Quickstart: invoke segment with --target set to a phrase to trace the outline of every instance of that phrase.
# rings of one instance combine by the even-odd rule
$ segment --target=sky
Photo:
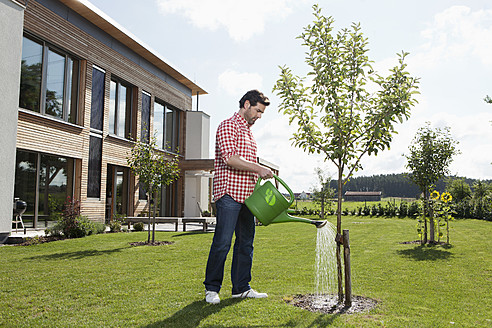
[[[405,156],[418,130],[429,122],[432,128],[450,127],[451,137],[457,141],[460,154],[455,156],[450,168],[451,174],[476,179],[492,179],[492,104],[485,103],[483,99],[486,95],[492,96],[492,0],[424,0],[406,1],[384,0],[322,0],[318,2],[299,0],[91,0],[89,1],[123,27],[137,39],[161,56],[165,61],[209,93],[199,97],[198,109],[211,116],[210,159],[214,155],[215,132],[219,123],[237,111],[239,99],[249,89],[258,89],[266,94],[271,102],[264,115],[252,128],[258,147],[258,156],[280,167],[279,175],[294,192],[310,191],[318,185],[314,169],[318,167],[336,180],[337,168],[330,162],[325,162],[321,156],[309,155],[293,145],[290,139],[298,127],[288,125],[288,118],[278,111],[281,101],[272,90],[280,74],[279,66],[288,66],[295,75],[305,77],[309,69],[305,61],[306,48],[297,37],[314,19],[312,5],[317,3],[325,16],[333,16],[335,32],[349,27],[354,23],[360,23],[362,34],[368,38],[369,57],[373,62],[373,67],[380,75],[387,76],[390,68],[397,64],[397,53],[408,52],[407,70],[411,75],[420,79],[418,102],[412,109],[410,119],[398,125],[390,148],[374,156],[363,156],[362,169],[354,176],[364,176],[407,172]],[[197,110],[194,97],[193,109]]]

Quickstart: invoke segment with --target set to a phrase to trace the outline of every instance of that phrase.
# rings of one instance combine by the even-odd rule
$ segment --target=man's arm
[[[255,172],[263,179],[273,178],[273,172],[268,168],[257,163],[251,162],[246,160],[242,157],[238,155],[232,155],[226,164],[236,169],[246,171]]]

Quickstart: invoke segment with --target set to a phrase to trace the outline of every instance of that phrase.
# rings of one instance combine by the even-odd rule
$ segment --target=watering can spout
[[[259,178],[254,190],[252,194],[245,201],[245,203],[255,217],[264,225],[268,225],[271,223],[294,222],[301,222],[313,224],[318,228],[322,228],[328,221],[318,221],[296,217],[289,215],[289,208],[292,204],[294,200],[294,195],[291,190],[278,176],[274,175],[274,178],[277,180],[286,188],[290,195],[290,199],[288,200],[276,189],[270,181],[266,181],[263,185],[260,184],[261,178]]]
[[[317,228],[321,228],[325,226],[327,223],[327,221],[313,221],[313,223]]]

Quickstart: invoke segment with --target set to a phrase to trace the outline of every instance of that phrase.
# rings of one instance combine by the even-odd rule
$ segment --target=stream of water
[[[316,256],[315,269],[315,286],[316,288],[315,293],[318,298],[322,296],[322,295],[335,294],[337,290],[337,282],[336,270],[337,266],[336,261],[336,243],[335,239],[336,235],[336,229],[334,225],[327,221],[327,224],[320,228],[317,228]]]

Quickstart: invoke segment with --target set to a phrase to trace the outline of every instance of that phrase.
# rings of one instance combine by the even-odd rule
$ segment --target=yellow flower
[[[446,193],[442,193],[441,198],[441,200],[445,203],[452,201],[452,195],[448,192],[444,192]]]
[[[434,190],[431,194],[430,196],[432,200],[438,200],[440,197],[440,195],[438,191]]]

